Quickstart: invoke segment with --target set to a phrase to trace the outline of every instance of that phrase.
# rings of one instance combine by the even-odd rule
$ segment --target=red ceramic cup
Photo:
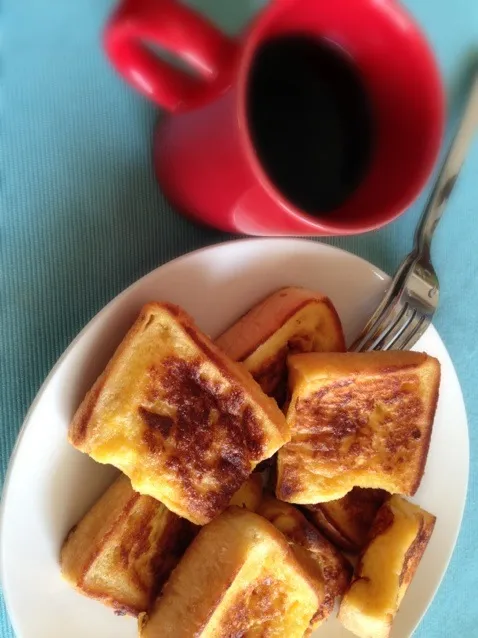
[[[154,158],[156,173],[165,194],[178,209],[192,218],[223,230],[256,235],[347,235],[375,229],[395,219],[417,196],[431,171],[439,149],[444,125],[444,94],[435,59],[423,34],[409,15],[395,0],[272,0],[238,39],[232,39],[220,32],[202,16],[174,0],[123,0],[108,21],[104,35],[104,45],[111,62],[131,85],[169,112],[160,120],[155,137]],[[358,188],[342,207],[324,216],[309,215],[294,206],[269,179],[257,156],[251,138],[245,103],[246,90],[252,61],[259,46],[271,37],[298,33],[326,38],[336,43],[349,53],[361,74],[373,108],[376,132],[376,143],[371,167]],[[153,44],[177,56],[191,71],[182,70],[155,55],[146,44]]]

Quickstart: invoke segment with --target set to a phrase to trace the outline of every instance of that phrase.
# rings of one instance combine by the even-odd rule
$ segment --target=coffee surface
[[[256,153],[267,175],[277,189],[293,204],[309,214],[316,215],[331,212],[340,207],[357,188],[369,168],[373,150],[374,127],[370,100],[354,61],[339,47],[328,41],[300,35],[269,39],[257,51],[252,63],[247,91],[247,111],[249,131]]]

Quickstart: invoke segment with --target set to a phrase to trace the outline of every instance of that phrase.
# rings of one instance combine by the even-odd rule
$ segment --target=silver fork
[[[475,73],[470,94],[458,130],[450,147],[416,230],[413,250],[404,260],[396,273],[384,298],[368,322],[360,335],[350,348],[351,351],[394,350],[410,349],[424,333],[430,324],[439,302],[439,281],[431,261],[431,244],[434,232],[441,218],[462,166],[475,131],[478,125],[478,73]]]

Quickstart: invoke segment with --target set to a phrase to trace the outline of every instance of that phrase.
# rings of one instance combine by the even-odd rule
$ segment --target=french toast
[[[435,525],[435,517],[399,496],[394,495],[384,503],[378,513],[370,533],[368,545],[362,554],[352,582],[342,600],[339,612],[339,620],[349,630],[361,638],[389,638],[393,620],[427,546]]]
[[[298,287],[288,287],[277,291],[252,308],[215,341],[232,359],[242,362],[252,375],[260,384],[265,393],[276,398],[281,406],[285,397],[287,370],[286,362],[288,354],[313,351],[322,352],[345,351],[345,340],[340,320],[332,303],[326,296]]]
[[[196,327],[192,319],[180,308],[171,304],[158,302],[147,304],[75,414],[69,429],[69,440],[77,448],[99,462],[113,465],[129,477],[135,490],[158,499],[170,510],[198,525],[204,525],[227,507],[232,497],[259,463],[271,456],[291,437],[284,416],[273,399],[267,397],[243,366],[234,362]]]
[[[389,495],[385,490],[375,489],[367,489],[356,487],[339,500],[305,506],[307,516],[319,530],[337,546],[346,551],[353,553],[359,552],[366,544],[369,532],[378,510]]]
[[[150,497],[141,495],[134,491],[128,478],[124,475],[120,475],[93,507],[70,532],[62,547],[60,561],[63,575],[68,582],[81,593],[114,608],[117,614],[137,615],[142,611],[147,610],[199,529],[188,521],[169,511],[162,503]],[[234,495],[229,503],[255,511],[261,502],[262,494],[262,477],[258,474],[252,474]]]
[[[263,476],[259,473],[256,472],[252,474],[233,496],[229,504],[245,508],[253,512],[257,511],[262,499],[263,485]]]
[[[152,498],[135,493],[127,476],[120,475],[92,508],[69,533],[62,547],[60,560],[63,577],[78,591],[115,609],[117,613],[136,615],[148,608],[178,562],[194,533],[192,524],[169,511],[164,505]]]
[[[296,507],[266,496],[256,512],[268,520],[284,535],[304,569],[310,574],[312,581],[319,584],[317,593],[321,600],[319,607],[311,621],[310,629],[316,629],[333,611],[336,597],[341,596],[349,584],[352,573],[351,566],[345,558],[305,517]]]
[[[212,638],[227,637],[257,638],[262,635],[271,638],[302,638],[320,602],[314,585],[295,557],[284,537],[274,526],[262,517],[243,509],[231,507],[202,528],[168,581],[149,613],[139,616],[139,638]]]
[[[287,418],[293,439],[278,452],[276,496],[281,500],[299,504],[319,503],[340,499],[354,487],[382,489],[390,493],[413,495],[419,487],[425,466],[439,391],[440,365],[436,359],[425,354],[407,351],[383,351],[356,353],[314,353],[293,355],[288,359],[291,397]]]

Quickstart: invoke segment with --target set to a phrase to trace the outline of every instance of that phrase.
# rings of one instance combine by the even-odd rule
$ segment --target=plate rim
[[[134,281],[112,298],[94,314],[78,332],[55,362],[40,386],[26,413],[9,457],[0,497],[0,586],[4,581],[5,569],[3,557],[4,547],[3,535],[6,517],[5,513],[8,500],[9,487],[21,444],[37,406],[49,385],[60,369],[61,365],[75,345],[92,326],[96,322],[100,321],[103,314],[114,304],[129,293],[129,291],[156,274],[160,270],[166,269],[184,261],[195,258],[199,254],[205,252],[213,252],[224,247],[239,244],[295,244],[299,247],[304,245],[313,246],[319,250],[336,254],[342,254],[348,258],[352,257],[367,266],[379,277],[388,283],[392,280],[389,275],[366,259],[352,252],[321,241],[311,239],[288,237],[254,237],[222,241],[199,248],[180,255],[154,268]],[[453,535],[453,542],[442,573],[433,588],[412,632],[418,628],[436,596],[446,574],[455,551],[459,535],[462,529],[464,514],[468,498],[470,474],[470,437],[468,416],[462,388],[455,366],[446,346],[433,324],[428,329],[434,332],[445,352],[458,383],[458,389],[465,419],[466,433],[466,477],[463,501],[460,512],[459,522]],[[8,619],[15,633],[17,632],[14,620],[10,612],[9,594],[2,585],[2,590]]]

